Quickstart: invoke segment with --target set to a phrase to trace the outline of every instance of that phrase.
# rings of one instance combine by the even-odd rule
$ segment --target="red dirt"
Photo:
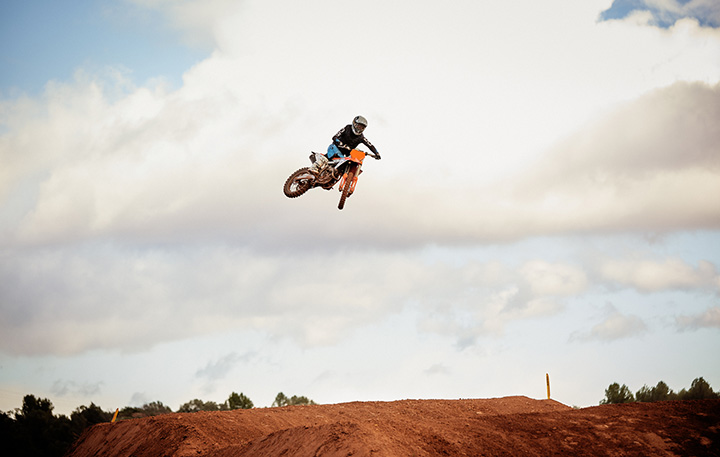
[[[493,399],[459,400],[407,400],[391,402],[368,402],[213,412],[174,414],[97,425],[85,431],[68,453],[68,457],[176,457],[313,456],[336,457],[359,456],[551,456],[556,455],[603,456],[720,456],[720,400],[635,403],[574,409],[552,400],[534,400],[523,396]]]

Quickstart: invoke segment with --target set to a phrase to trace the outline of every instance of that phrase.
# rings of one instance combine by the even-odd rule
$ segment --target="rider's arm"
[[[367,141],[367,138],[363,136],[362,142],[379,158],[380,156],[379,152],[377,150],[374,145],[372,145],[368,139]]]
[[[347,127],[345,127],[342,129],[332,138],[333,142],[338,148],[347,152],[348,152],[353,148],[351,148],[343,143],[340,139],[344,131]]]

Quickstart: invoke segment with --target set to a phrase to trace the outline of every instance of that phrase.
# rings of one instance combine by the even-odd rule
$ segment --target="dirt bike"
[[[369,154],[377,160],[381,157],[354,148],[347,157],[342,157],[330,160],[316,172],[312,171],[310,167],[301,168],[289,176],[284,185],[283,190],[285,195],[290,198],[297,198],[312,188],[321,187],[330,191],[339,181],[339,190],[341,194],[338,209],[342,210],[348,197],[354,192],[364,159]],[[315,163],[319,154],[313,152],[310,156],[311,162]]]

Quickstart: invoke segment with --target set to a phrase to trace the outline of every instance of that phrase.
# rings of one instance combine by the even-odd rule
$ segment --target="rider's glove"
[[[374,157],[376,160],[380,160],[381,158],[380,154],[376,152]]]

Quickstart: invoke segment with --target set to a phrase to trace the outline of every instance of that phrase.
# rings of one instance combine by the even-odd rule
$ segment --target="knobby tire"
[[[305,167],[298,170],[291,174],[284,184],[283,189],[285,195],[290,198],[295,198],[300,196],[306,192],[311,188],[311,184],[308,179],[302,180],[298,179],[304,174],[310,174],[309,167]]]
[[[343,209],[354,179],[355,173],[355,169],[348,171],[347,177],[345,181],[338,207],[339,211]]]

